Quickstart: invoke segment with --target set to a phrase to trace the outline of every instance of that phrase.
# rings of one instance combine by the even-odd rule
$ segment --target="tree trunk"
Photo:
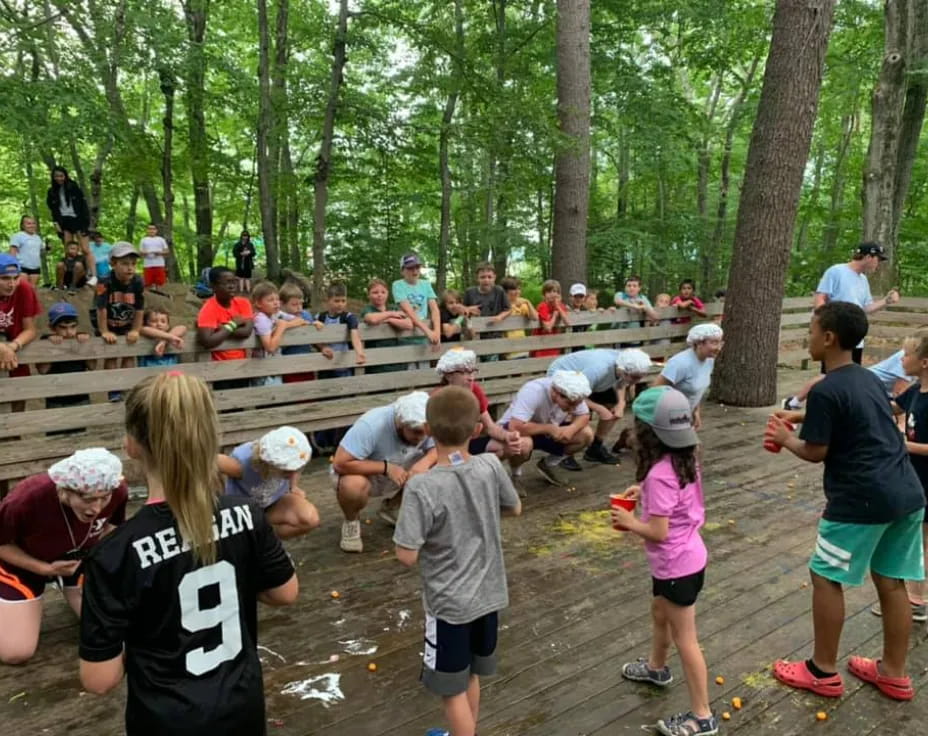
[[[719,268],[719,256],[722,251],[722,244],[726,224],[730,186],[730,168],[734,137],[744,110],[744,105],[752,87],[754,78],[761,58],[755,56],[742,84],[738,97],[734,101],[726,128],[726,132],[720,168],[719,195],[715,223],[709,246],[709,257],[711,266],[702,284],[707,296],[715,291],[718,282]]]
[[[824,253],[829,254],[829,259],[836,256],[838,249],[838,238],[841,230],[842,214],[847,178],[847,158],[854,135],[858,128],[859,116],[857,105],[858,98],[855,93],[854,100],[854,107],[850,114],[842,116],[842,136],[836,153],[832,170],[832,183],[829,204],[829,213],[824,227],[822,248]]]
[[[90,188],[88,200],[89,218],[89,224],[90,230],[96,230],[99,221],[102,197],[103,166],[114,146],[115,140],[112,135],[107,135],[106,141],[99,146],[93,169],[90,175]]]
[[[862,199],[863,203],[863,241],[882,243],[890,260],[870,281],[876,291],[885,291],[895,280],[896,265],[892,237],[897,169],[899,153],[899,144],[906,93],[908,6],[909,0],[885,0],[884,55],[878,79],[873,91],[871,113],[872,128],[863,177]]]
[[[588,213],[590,158],[590,101],[591,87],[590,64],[590,0],[557,0],[557,103],[558,127],[565,140],[558,148],[555,161],[555,183],[554,226],[552,252],[552,276],[559,281],[565,294],[571,282],[580,281],[585,282],[587,269],[586,232]]]
[[[259,112],[257,128],[257,166],[258,172],[259,206],[267,265],[267,276],[272,280],[278,280],[280,264],[277,242],[276,194],[275,189],[275,162],[272,158],[272,139],[275,126],[270,84],[270,34],[266,0],[258,0],[259,60]]]
[[[797,207],[817,109],[825,56],[832,23],[835,0],[777,0],[773,21],[772,38],[757,115],[751,138],[739,207],[724,315],[726,343],[716,365],[713,380],[713,397],[727,404],[742,406],[772,405],[777,395],[777,360],[782,297],[792,243]]]
[[[814,162],[811,187],[806,212],[799,225],[799,230],[797,234],[795,248],[798,253],[806,249],[808,228],[811,222],[813,214],[817,213],[820,201],[823,172],[825,164],[825,144],[820,140],[813,157]],[[718,221],[716,230],[718,233]]]
[[[339,0],[339,13],[333,50],[333,59],[329,92],[323,124],[322,138],[316,159],[313,191],[314,199],[313,224],[313,305],[322,304],[326,274],[325,255],[326,215],[332,146],[339,94],[343,78],[343,71],[346,61],[348,6],[348,0]]]
[[[197,254],[197,272],[212,265],[213,256],[211,196],[209,178],[209,147],[205,119],[205,90],[206,60],[204,44],[208,20],[210,0],[185,0],[184,6],[189,42],[186,67],[187,75],[187,88],[184,96],[188,122],[188,140],[191,176],[194,198],[194,212],[196,228]]]
[[[288,248],[289,252],[289,262],[291,268],[302,273],[305,268],[304,257],[300,245],[300,227],[299,194],[288,134],[286,134],[281,151],[281,174],[282,188],[286,195],[284,200],[286,213],[288,241],[281,241],[281,249]]]
[[[133,188],[130,200],[128,214],[126,220],[126,224],[125,237],[127,242],[134,242],[137,219],[138,204],[140,196],[139,186]]]
[[[899,139],[893,202],[893,222],[891,230],[891,241],[894,253],[899,244],[899,229],[909,189],[913,167],[925,118],[928,95],[928,3],[910,0],[908,9],[907,36],[906,48],[908,75],[906,94]]]
[[[449,163],[449,142],[452,123],[459,93],[461,72],[460,68],[464,55],[464,37],[462,0],[454,0],[455,33],[456,43],[456,58],[452,58],[453,80],[443,113],[439,142],[439,170],[441,186],[440,230],[439,234],[438,257],[436,272],[436,288],[439,294],[446,289],[450,242],[452,184]]]
[[[173,74],[167,67],[162,66],[159,70],[159,77],[160,89],[164,98],[162,163],[161,167],[164,210],[164,219],[162,225],[162,234],[169,247],[169,252],[166,260],[171,281],[180,281],[181,277],[173,234],[174,212],[173,173],[172,165],[174,122],[175,81]]]
[[[630,150],[627,137],[629,133],[623,128],[620,132],[619,145],[618,172],[618,181],[616,207],[617,219],[624,219],[628,210],[628,195],[630,176]]]

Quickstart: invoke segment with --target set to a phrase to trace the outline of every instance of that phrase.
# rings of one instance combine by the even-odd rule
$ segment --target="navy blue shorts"
[[[496,651],[498,634],[498,612],[492,612],[473,621],[462,624],[451,624],[426,613],[423,664],[420,680],[428,690],[440,696],[453,696],[467,691],[471,675],[486,676],[496,674]]]
[[[479,437],[471,439],[469,442],[468,450],[469,454],[473,455],[482,454],[487,452],[487,447],[491,439],[487,434]]]

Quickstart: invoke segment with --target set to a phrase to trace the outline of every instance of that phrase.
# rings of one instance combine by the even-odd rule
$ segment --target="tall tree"
[[[188,51],[186,61],[186,91],[184,97],[187,115],[190,171],[193,190],[197,248],[197,273],[211,266],[213,258],[212,225],[212,208],[210,184],[210,153],[205,120],[206,68],[205,40],[211,0],[184,0],[183,5],[188,34]]]
[[[175,79],[172,71],[167,66],[161,66],[158,71],[159,75],[159,86],[164,99],[164,109],[162,121],[163,129],[163,145],[161,171],[162,175],[164,210],[164,220],[162,224],[162,235],[169,246],[167,262],[171,281],[180,281],[180,270],[174,245],[174,206],[173,161],[174,110],[175,92]],[[196,277],[197,273],[190,276]]]
[[[267,276],[274,281],[279,278],[280,263],[277,240],[276,191],[276,177],[275,172],[277,161],[274,154],[276,149],[272,142],[275,130],[275,113],[271,96],[271,51],[270,33],[267,6],[267,0],[258,0],[259,64],[259,112],[257,128],[257,159],[259,194],[259,205],[267,264]]]
[[[449,161],[449,148],[451,133],[451,127],[460,91],[460,81],[462,74],[460,67],[464,60],[464,30],[462,0],[454,0],[455,34],[455,51],[451,60],[452,76],[450,88],[443,112],[439,140],[439,169],[441,185],[441,201],[438,255],[436,273],[436,288],[440,294],[446,287],[449,256],[451,216],[452,182]]]
[[[346,61],[347,42],[348,0],[340,0],[334,45],[328,98],[323,122],[322,137],[315,163],[315,174],[313,178],[313,194],[314,198],[313,219],[313,303],[318,304],[322,303],[326,275],[325,254],[326,224],[326,212],[328,200],[328,188],[334,129],[340,89],[343,81],[343,72]]]
[[[558,147],[555,162],[555,193],[552,262],[553,277],[561,282],[564,293],[572,281],[585,281],[587,270],[586,231],[588,215],[590,168],[590,110],[591,88],[590,65],[590,0],[557,0],[557,104],[558,126],[563,138]]]
[[[771,405],[776,397],[780,314],[784,286],[792,243],[797,207],[817,109],[825,57],[836,0],[777,0],[773,21],[773,30],[760,100],[749,147],[745,177],[739,206],[724,318],[727,342],[716,364],[712,395],[724,403],[743,406]]]

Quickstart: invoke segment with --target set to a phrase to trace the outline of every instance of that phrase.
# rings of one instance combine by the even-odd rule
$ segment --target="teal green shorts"
[[[908,580],[923,580],[925,576],[922,541],[924,513],[921,509],[893,522],[884,524],[862,524],[834,522],[821,519],[815,549],[809,563],[810,570],[822,577],[838,583],[850,585],[862,585],[870,571],[889,578]]]

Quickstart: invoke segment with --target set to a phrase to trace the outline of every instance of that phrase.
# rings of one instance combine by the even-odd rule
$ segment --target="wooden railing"
[[[451,344],[365,348],[367,362],[359,367],[352,351],[336,353],[332,361],[318,353],[231,361],[210,361],[210,352],[196,344],[193,330],[177,351],[181,361],[176,369],[199,376],[208,382],[351,368],[355,375],[278,385],[215,391],[225,445],[231,445],[255,437],[269,429],[286,423],[308,431],[349,425],[363,412],[416,388],[428,389],[438,384],[434,370],[418,368],[369,374],[366,367],[434,362]],[[147,375],[165,368],[132,368],[0,379],[0,405],[26,401],[26,411],[0,415],[0,480],[22,477],[45,469],[49,463],[83,446],[103,446],[119,451],[122,443],[123,404],[106,402],[108,391],[125,391]],[[507,330],[530,329],[535,325],[515,316],[488,327],[486,319],[471,319],[471,327],[484,338],[462,343],[482,356],[556,348],[564,349],[636,344],[654,357],[666,358],[685,347],[685,336],[693,323],[612,330],[611,324],[640,321],[640,314],[621,309],[571,314],[572,327],[610,325],[608,329],[509,339],[499,336]],[[85,359],[101,361],[106,358],[150,355],[154,342],[143,338],[135,345],[127,345],[122,337],[114,346],[94,338],[82,344],[72,340],[57,346],[43,340],[28,345],[19,356],[23,362],[31,364]],[[553,357],[481,362],[479,379],[492,404],[506,403],[526,380],[544,374]],[[783,300],[780,363],[795,366],[808,358],[805,345],[810,309],[810,298]],[[897,338],[910,334],[916,325],[928,324],[928,306],[928,299],[905,299],[895,309],[872,315],[871,336]],[[344,326],[332,326],[317,330],[309,326],[286,331],[282,346],[344,342],[347,338]],[[44,398],[90,393],[91,405],[44,409]],[[409,336],[386,326],[361,326],[363,341]],[[48,437],[46,433],[58,430],[82,430],[79,434]],[[676,309],[657,310],[664,320],[681,316]],[[722,304],[706,305],[710,316],[721,314]],[[239,343],[247,349],[258,346],[255,337]],[[235,347],[230,341],[222,349]]]

